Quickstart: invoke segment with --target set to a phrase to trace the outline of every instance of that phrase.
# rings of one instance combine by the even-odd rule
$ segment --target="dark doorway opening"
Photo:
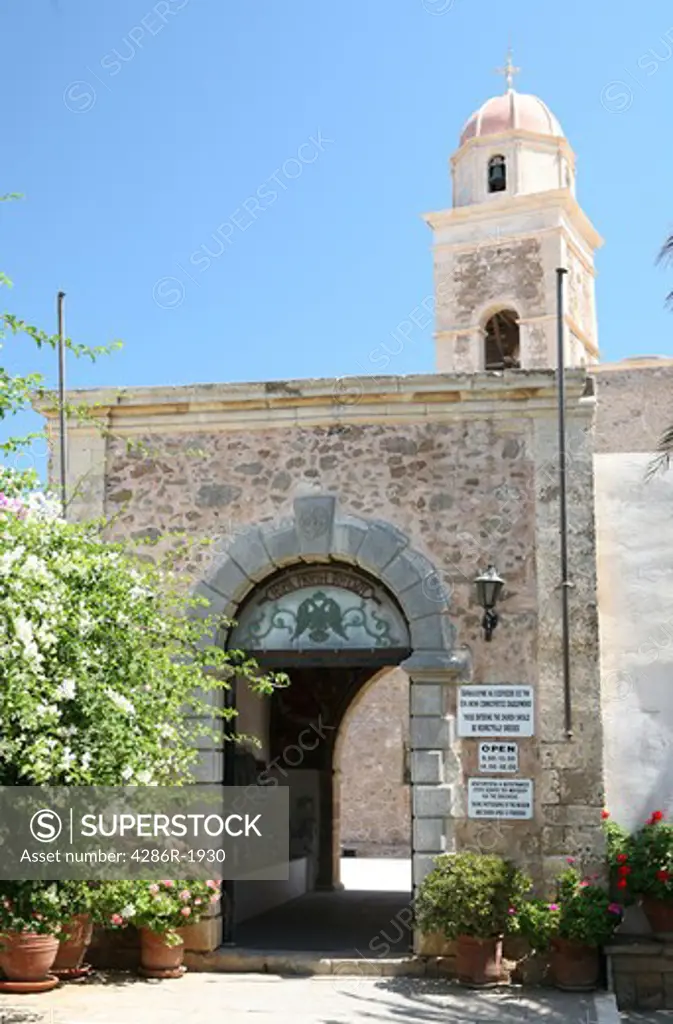
[[[365,652],[345,651],[311,652],[309,666],[301,654],[256,655],[261,663],[286,670],[291,680],[290,686],[276,692],[270,700],[264,776],[290,788],[290,878],[287,883],[242,882],[232,885],[236,921],[233,937],[236,946],[248,949],[317,951],[351,957],[403,955],[411,949],[411,885],[396,891],[342,888],[340,863],[344,855],[340,832],[339,730],[350,708],[385,665],[393,667],[410,654],[407,650],[394,650]],[[377,729],[385,734],[385,720]],[[361,814],[367,815],[366,801]]]

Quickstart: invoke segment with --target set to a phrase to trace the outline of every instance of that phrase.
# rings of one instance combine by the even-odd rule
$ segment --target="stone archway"
[[[454,848],[452,818],[461,815],[465,800],[454,722],[455,696],[451,685],[470,680],[470,651],[455,647],[455,630],[448,617],[448,604],[441,571],[411,545],[408,537],[392,524],[342,513],[335,495],[318,493],[295,498],[292,517],[248,527],[233,538],[214,560],[196,593],[210,601],[209,613],[233,619],[248,595],[267,578],[293,564],[345,563],[359,568],[385,586],[399,604],[408,626],[411,654],[401,665],[409,676],[411,689],[410,739],[412,807],[414,821],[412,869],[414,891],[430,868],[434,857]],[[226,643],[226,635],[220,634],[216,642]]]

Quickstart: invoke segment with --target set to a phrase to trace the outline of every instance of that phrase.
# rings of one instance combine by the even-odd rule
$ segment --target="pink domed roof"
[[[460,141],[461,145],[473,138],[497,134],[515,129],[556,137],[563,137],[564,133],[559,122],[542,100],[533,95],[521,94],[512,89],[504,94],[491,98],[469,118],[462,131]]]

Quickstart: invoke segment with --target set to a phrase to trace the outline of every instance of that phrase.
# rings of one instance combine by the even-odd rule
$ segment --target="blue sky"
[[[636,354],[670,354],[673,317],[663,306],[673,275],[654,265],[658,247],[673,224],[670,115],[673,92],[673,11],[665,0],[638,3],[568,0],[562,5],[516,0],[364,0],[260,2],[249,0],[25,0],[2,5],[0,82],[5,100],[1,191],[21,191],[25,199],[1,207],[2,267],[16,283],[5,299],[11,310],[47,329],[55,328],[55,292],[67,292],[67,328],[74,340],[95,345],[122,338],[124,351],[93,365],[69,363],[70,385],[159,384],[371,373],[367,357],[432,290],[431,235],[420,214],[450,205],[447,162],[469,113],[503,86],[496,74],[511,37],[520,74],[516,87],[540,95],[558,116],[578,156],[578,198],[607,243],[598,258],[599,337],[605,361]],[[431,328],[417,331],[386,372],[427,372],[435,368]],[[24,346],[10,348],[11,366],[52,371],[53,358],[37,358]]]

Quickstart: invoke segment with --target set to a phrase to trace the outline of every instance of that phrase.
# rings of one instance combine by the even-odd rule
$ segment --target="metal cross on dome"
[[[505,77],[505,79],[508,92],[513,89],[515,75],[520,73],[521,69],[513,64],[513,53],[510,45],[508,52],[505,67],[496,69],[496,73],[501,74]]]

